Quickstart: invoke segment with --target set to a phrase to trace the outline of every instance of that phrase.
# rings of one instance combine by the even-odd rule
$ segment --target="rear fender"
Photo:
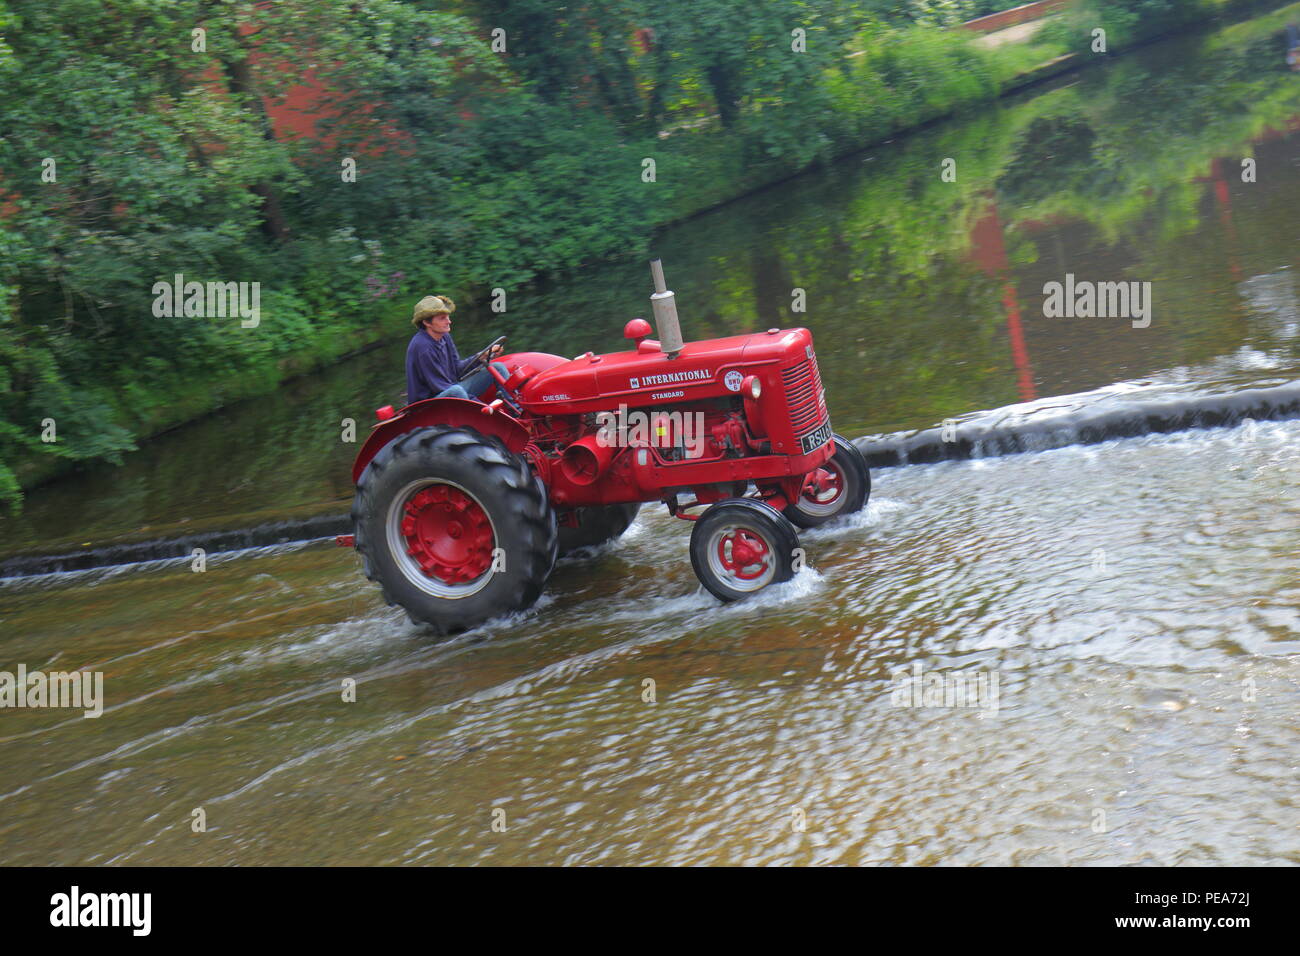
[[[510,451],[520,455],[530,439],[529,431],[517,420],[503,411],[485,414],[483,410],[486,406],[480,402],[455,398],[430,398],[407,406],[395,416],[374,426],[357,456],[352,473],[353,482],[356,483],[367,465],[380,449],[399,436],[415,429],[436,425],[474,429],[482,434],[500,438]]]

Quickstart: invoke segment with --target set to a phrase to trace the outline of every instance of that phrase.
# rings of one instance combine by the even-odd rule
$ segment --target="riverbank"
[[[398,247],[386,254],[366,244],[361,268],[331,284],[289,289],[265,299],[262,321],[271,336],[213,334],[198,352],[139,360],[128,343],[93,366],[97,380],[81,380],[72,390],[95,414],[60,419],[60,428],[114,437],[117,445],[107,451],[87,441],[70,457],[58,457],[68,447],[9,441],[3,448],[14,479],[5,489],[0,465],[0,495],[36,486],[76,467],[80,461],[118,455],[135,444],[233,403],[273,391],[289,381],[405,331],[405,303],[416,289],[436,287],[459,298],[464,319],[489,318],[484,302],[502,263],[528,256],[526,247],[488,261],[470,251],[433,262],[415,262]],[[651,232],[769,187],[836,158],[964,112],[1097,59],[1069,49],[1059,30],[1042,30],[1031,42],[981,50],[958,32],[912,27],[884,29],[862,38],[843,68],[828,72],[818,90],[824,99],[807,111],[809,126],[782,131],[783,140],[765,141],[777,126],[757,124],[726,129],[688,128],[668,136],[624,145],[626,174],[638,175],[646,157],[655,161],[655,179],[644,184],[643,213],[627,216],[639,231],[634,244],[645,245]],[[581,264],[644,250],[617,249],[589,223],[562,253],[549,253],[549,273],[562,275]],[[385,296],[360,309],[316,304],[350,282],[359,286],[379,275],[392,279],[379,281]],[[539,273],[521,272],[515,280],[499,280],[512,297],[528,287]],[[38,394],[30,393],[23,416],[40,421],[47,414]],[[775,101],[752,109],[782,109],[786,105]],[[575,208],[563,212],[577,221],[585,212]],[[391,264],[381,272],[377,264],[386,256]],[[467,277],[459,288],[451,276]]]
[[[337,327],[327,335],[300,338],[301,346],[288,356],[263,358],[229,369],[218,377],[198,377],[179,369],[166,370],[153,379],[146,398],[132,405],[126,395],[113,402],[120,420],[130,424],[132,447],[119,450],[116,456],[105,456],[108,461],[135,450],[134,443],[154,439],[234,405],[270,393],[295,381],[379,346],[401,328],[400,316],[406,307],[397,305],[369,310],[374,316],[370,322],[353,328]],[[65,459],[38,453],[17,459],[11,470],[19,487],[26,491],[76,471],[87,459]],[[264,317],[275,322],[274,314]]]

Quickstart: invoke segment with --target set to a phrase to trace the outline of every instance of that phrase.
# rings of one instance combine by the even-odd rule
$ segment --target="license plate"
[[[801,440],[801,449],[803,454],[807,454],[823,445],[832,438],[831,424],[828,421],[814,431],[805,436]]]

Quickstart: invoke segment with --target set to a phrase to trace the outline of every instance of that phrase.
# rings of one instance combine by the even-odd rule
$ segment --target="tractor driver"
[[[450,297],[431,295],[421,299],[414,308],[412,323],[416,329],[406,352],[407,402],[412,403],[432,397],[477,398],[495,381],[485,365],[462,382],[460,378],[477,361],[477,355],[462,359],[450,334],[451,314],[456,308]],[[490,363],[504,377],[510,373],[502,363]],[[500,353],[502,346],[496,345],[488,359]]]

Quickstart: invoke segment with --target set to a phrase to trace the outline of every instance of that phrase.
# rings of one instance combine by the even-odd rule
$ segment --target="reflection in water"
[[[987,274],[1003,281],[1003,307],[1006,313],[1006,325],[1016,371],[1020,400],[1027,403],[1038,398],[1022,327],[1018,294],[1014,284],[1010,279],[1002,225],[998,217],[994,197],[988,196],[988,213],[977,221],[971,232],[972,259],[978,263]]]

